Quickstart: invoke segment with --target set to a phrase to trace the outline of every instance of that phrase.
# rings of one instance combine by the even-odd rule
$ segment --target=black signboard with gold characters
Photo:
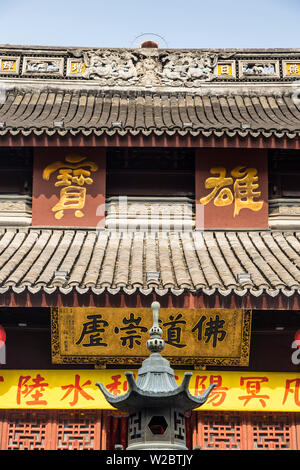
[[[82,364],[93,363],[102,366],[113,364],[117,365],[126,364],[140,364],[149,354],[146,345],[153,319],[151,308],[55,308],[51,308],[52,356],[52,362],[58,364]],[[166,343],[164,354],[173,365],[198,366],[204,365],[225,366],[246,366],[249,362],[249,354],[251,330],[251,318],[252,314],[251,310],[160,308],[160,325],[163,330],[163,338]]]

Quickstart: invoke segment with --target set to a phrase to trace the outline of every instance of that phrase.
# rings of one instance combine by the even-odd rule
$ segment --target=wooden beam
[[[25,307],[115,307],[121,308],[140,307],[149,308],[154,300],[159,301],[162,308],[223,308],[232,309],[241,308],[257,310],[300,310],[300,295],[295,295],[288,297],[283,295],[279,295],[273,298],[267,295],[263,295],[259,297],[248,295],[240,297],[236,295],[226,296],[226,297],[219,294],[210,296],[204,294],[194,295],[189,293],[178,296],[171,294],[171,293],[161,297],[155,294],[146,296],[138,293],[130,295],[123,294],[112,295],[108,293],[97,295],[92,293],[80,295],[76,292],[68,295],[64,295],[60,293],[52,294],[47,294],[43,292],[32,294],[28,292],[17,294],[12,291],[8,293],[0,295],[0,307],[10,307],[12,308]]]
[[[274,136],[268,137],[260,136],[256,138],[250,136],[242,137],[238,135],[231,137],[225,135],[221,137],[217,137],[213,135],[209,137],[200,136],[193,136],[189,134],[182,136],[178,135],[170,136],[163,135],[159,136],[152,134],[148,137],[141,134],[133,136],[129,133],[122,137],[117,133],[111,136],[105,134],[98,136],[93,134],[86,136],[80,134],[73,136],[69,135],[65,136],[47,136],[46,134],[38,136],[33,133],[25,137],[21,133],[13,136],[8,133],[0,138],[0,147],[88,147],[110,147],[114,148],[123,147],[134,147],[141,148],[146,147],[150,148],[154,147],[167,148],[250,148],[271,149],[300,149],[300,138],[292,139],[286,136],[279,138]]]

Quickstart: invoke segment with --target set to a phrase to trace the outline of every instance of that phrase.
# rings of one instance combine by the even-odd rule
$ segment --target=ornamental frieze
[[[270,51],[254,52],[248,51],[204,50],[170,50],[154,48],[126,49],[60,49],[53,50],[34,48],[14,48],[7,49],[3,47],[0,53],[0,79],[14,77],[18,78],[57,79],[87,81],[110,87],[120,86],[131,87],[174,87],[195,88],[209,82],[229,82],[240,81],[244,82],[263,81],[286,81],[299,78],[300,72],[300,53],[298,58],[294,50],[289,53]]]
[[[215,53],[206,53],[200,54],[181,52],[168,53],[164,52],[153,54],[146,54],[135,50],[131,51],[125,50],[119,51],[99,50],[97,51],[83,51],[81,58],[68,60],[67,73],[68,76],[79,76],[85,79],[95,79],[104,85],[129,85],[152,86],[166,85],[169,86],[198,86],[200,83],[212,80],[218,76],[218,55]],[[227,76],[233,76],[232,62],[228,62]],[[220,69],[220,75],[223,73]]]

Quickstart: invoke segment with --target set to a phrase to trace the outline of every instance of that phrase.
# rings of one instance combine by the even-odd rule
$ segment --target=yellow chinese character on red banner
[[[52,209],[55,214],[55,219],[61,219],[64,215],[64,210],[74,210],[75,217],[81,217],[85,216],[82,210],[84,208],[86,199],[86,189],[83,185],[91,185],[93,181],[90,173],[98,170],[98,165],[92,161],[85,161],[86,157],[75,155],[70,155],[65,157],[65,162],[57,161],[47,166],[43,172],[43,179],[48,181],[52,173],[58,171],[57,180],[54,186],[58,187],[62,186],[60,193],[60,197],[59,201]]]
[[[264,201],[253,200],[261,196],[261,192],[256,190],[259,186],[258,181],[257,170],[254,168],[246,168],[243,166],[236,166],[231,172],[231,176],[226,178],[226,169],[223,167],[214,167],[209,170],[212,175],[219,175],[216,177],[211,177],[206,179],[205,184],[205,189],[212,189],[212,191],[206,196],[200,199],[201,204],[205,205],[213,200],[214,205],[220,207],[228,206],[234,202],[234,217],[238,215],[241,209],[247,208],[254,211],[258,211],[262,209]],[[227,186],[233,185],[233,190]]]

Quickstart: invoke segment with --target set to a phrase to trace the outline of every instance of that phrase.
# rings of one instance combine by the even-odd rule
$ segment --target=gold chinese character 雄
[[[260,201],[254,200],[261,195],[261,192],[255,190],[259,187],[258,182],[257,170],[254,168],[246,168],[242,166],[236,166],[231,172],[231,176],[226,178],[226,169],[223,167],[214,167],[210,169],[210,173],[219,176],[207,178],[205,182],[205,189],[213,189],[208,195],[200,199],[200,203],[205,205],[213,200],[215,206],[222,207],[230,205],[234,202],[234,217],[238,215],[241,209],[247,208],[254,211],[258,211],[262,208],[264,201]],[[233,185],[233,191],[227,186],[230,186]]]

